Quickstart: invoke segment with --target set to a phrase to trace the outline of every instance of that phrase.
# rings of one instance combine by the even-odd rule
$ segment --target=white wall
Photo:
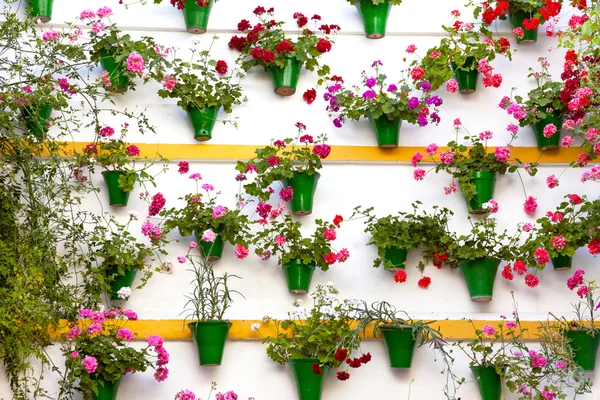
[[[564,284],[570,272],[554,272],[551,267],[540,273],[540,287],[530,290],[520,279],[509,283],[498,276],[493,302],[484,305],[470,302],[461,273],[428,265],[425,272],[433,281],[427,291],[418,287],[417,253],[409,256],[408,283],[396,284],[388,272],[371,268],[377,250],[364,246],[368,239],[361,222],[344,224],[335,243],[338,248],[348,247],[352,255],[348,262],[323,273],[317,270],[312,285],[334,281],[344,297],[359,297],[368,301],[387,300],[417,317],[459,319],[464,317],[495,319],[512,311],[511,291],[515,291],[522,319],[545,319],[547,311],[569,317],[576,297]],[[450,22],[450,10],[462,8],[463,0],[406,0],[402,6],[393,8],[386,38],[378,41],[366,40],[356,10],[343,0],[329,1],[306,0],[302,3],[276,0],[262,5],[275,6],[278,18],[285,18],[293,31],[292,12],[319,13],[327,23],[338,23],[343,28],[332,51],[323,58],[335,74],[343,76],[347,83],[359,83],[360,71],[369,68],[373,60],[380,59],[388,76],[394,76],[403,66],[404,49],[413,42],[422,52],[437,42],[442,34],[441,24]],[[413,181],[411,165],[376,163],[326,163],[317,192],[314,215],[301,218],[307,231],[312,231],[314,218],[332,219],[338,213],[348,218],[355,205],[374,206],[379,215],[410,210],[410,203],[420,199],[427,208],[437,204],[455,210],[452,226],[459,231],[467,231],[466,207],[460,194],[445,196],[441,188],[449,182],[447,175],[432,175],[422,182]],[[168,342],[167,349],[171,352],[170,379],[160,385],[148,373],[125,377],[118,399],[171,399],[180,388],[191,388],[204,397],[211,381],[217,381],[221,390],[236,389],[244,399],[252,395],[258,400],[295,398],[295,388],[288,370],[269,361],[260,342],[228,342],[223,367],[199,369],[192,342]],[[241,83],[250,102],[234,109],[233,117],[239,117],[239,129],[217,124],[210,144],[266,144],[273,138],[293,137],[295,121],[307,123],[310,133],[328,132],[331,145],[376,145],[367,122],[348,123],[341,129],[334,128],[324,110],[325,104],[320,98],[310,106],[303,102],[301,94],[316,83],[314,74],[303,71],[296,96],[285,98],[274,96],[269,77],[257,68]],[[506,144],[509,136],[504,127],[512,120],[496,104],[513,86],[524,96],[535,84],[527,78],[528,68],[537,66],[537,57],[549,57],[555,77],[560,75],[563,50],[547,51],[557,43],[541,34],[538,44],[518,47],[512,64],[502,58],[492,63],[505,79],[501,89],[485,89],[481,84],[476,94],[466,96],[440,93],[444,99],[439,127],[420,128],[406,124],[401,128],[401,146],[425,146],[433,141],[441,145],[454,138],[453,119],[459,117],[472,133],[490,129],[497,134],[491,144]],[[332,373],[325,384],[324,400],[353,399],[392,394],[405,400],[412,380],[411,399],[442,399],[443,376],[429,349],[418,349],[411,371],[390,370],[382,343],[368,341],[363,349],[373,353],[373,362],[352,374],[350,382],[337,382]],[[151,35],[165,45],[178,45],[182,52],[196,41],[207,47],[214,31],[221,37],[212,56],[232,61],[238,56],[226,46],[241,18],[249,18],[258,0],[223,0],[214,6],[207,35],[194,36],[184,32],[183,17],[165,0],[161,6],[131,7],[128,11],[114,3],[115,19],[135,36]],[[234,257],[232,248],[227,246],[225,257],[214,267],[244,277],[233,285],[247,297],[237,301],[226,317],[233,319],[259,319],[264,315],[284,318],[293,298],[287,291],[282,273],[275,260],[264,263],[253,257],[241,262]],[[524,195],[516,175],[498,178],[495,199],[501,204],[497,217],[501,228],[513,229],[518,222],[531,222],[553,208],[569,192],[595,197],[596,186],[578,183],[582,170],[566,170],[557,189],[548,190],[544,178],[551,174],[561,175],[565,167],[544,165],[536,178],[524,177],[528,194],[539,199],[538,212],[531,218],[522,211]],[[135,292],[127,306],[137,311],[141,319],[180,319],[192,275],[174,259],[187,248],[187,240],[169,245],[170,258],[175,266],[174,274],[155,276],[142,291]],[[164,100],[155,95],[158,85],[149,84],[115,99],[118,108],[146,107],[152,123],[157,126],[157,135],[129,135],[131,142],[196,144],[185,115],[171,99]],[[233,205],[238,186],[233,162],[192,162],[191,170],[222,191],[223,205]],[[158,178],[158,188],[167,198],[167,206],[174,206],[178,198],[192,190],[192,182],[172,169]],[[97,0],[82,2],[55,0],[54,18],[48,26],[59,26],[64,20],[73,20],[82,7],[96,8],[107,3]],[[574,265],[586,270],[586,277],[600,277],[595,260],[583,248],[576,253]],[[109,209],[118,218],[126,220],[130,209],[146,215],[146,204],[137,199],[137,188],[127,209]],[[462,399],[479,399],[474,381],[461,390]],[[456,372],[471,381],[466,360],[457,356]],[[515,146],[535,146],[534,138],[526,128]],[[74,141],[92,140],[93,131],[78,133]],[[0,382],[0,397],[10,397],[6,383]],[[92,211],[101,211],[95,198],[85,204]],[[507,37],[511,28],[504,22],[497,29]],[[105,191],[99,195],[105,210],[109,208]],[[126,121],[106,119],[113,127]],[[141,237],[139,220],[133,232]],[[99,174],[93,180],[104,188]],[[54,379],[46,377],[47,384],[52,388]],[[59,360],[59,351],[51,351]]]

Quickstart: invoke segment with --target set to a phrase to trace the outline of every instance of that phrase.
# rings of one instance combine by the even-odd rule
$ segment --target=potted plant
[[[218,0],[172,0],[171,5],[183,11],[187,32],[194,34],[203,34],[206,32],[211,11],[213,6]],[[154,4],[161,4],[163,0],[154,0]]]
[[[479,0],[471,0],[468,5],[477,5],[475,9],[474,15],[477,19],[480,13],[484,24],[489,25],[498,19],[503,20],[509,19],[514,28],[513,32],[519,44],[531,44],[537,41],[539,25],[542,25],[560,14],[563,0],[496,0],[483,2]]]
[[[248,20],[242,20],[238,25],[238,29],[245,36],[233,36],[228,46],[241,52],[240,60],[242,68],[247,71],[255,66],[259,66],[270,73],[276,94],[282,96],[290,96],[295,93],[300,71],[302,67],[310,71],[317,71],[319,78],[319,84],[323,82],[323,77],[329,74],[329,66],[319,64],[319,58],[325,53],[330,51],[333,43],[332,36],[341,29],[336,25],[322,25],[317,28],[317,22],[321,20],[321,16],[315,15],[310,19],[315,20],[315,28],[311,30],[306,27],[309,21],[302,13],[295,13],[294,17],[300,30],[296,41],[286,34],[283,28],[284,22],[273,20],[274,14],[274,8],[267,10],[259,6],[254,10],[254,14],[258,17],[259,23],[253,27]]]
[[[349,119],[358,121],[362,118],[368,119],[377,137],[379,148],[394,148],[398,146],[400,128],[403,121],[423,127],[431,123],[438,124],[440,120],[438,107],[442,105],[443,101],[439,96],[431,94],[431,85],[423,79],[424,71],[417,67],[407,73],[410,77],[403,75],[400,81],[389,84],[386,81],[387,76],[380,72],[381,61],[376,61],[371,65],[374,69],[374,74],[361,73],[363,87],[355,86],[346,89],[339,77],[333,77],[324,98],[329,102],[327,107],[330,117],[335,117],[333,122],[336,127],[341,128],[343,122]]]
[[[222,256],[226,241],[236,246],[236,254],[239,258],[243,254],[247,255],[248,217],[243,214],[243,208],[240,203],[233,209],[219,205],[217,199],[220,192],[213,194],[214,188],[211,184],[200,184],[201,177],[199,173],[192,173],[189,177],[195,181],[196,189],[195,193],[190,193],[179,199],[185,201],[185,207],[164,209],[158,214],[164,219],[163,224],[167,233],[176,228],[181,236],[185,237],[193,235],[197,238],[193,243],[199,247],[201,255],[212,261],[219,260]]]
[[[379,39],[385,36],[388,17],[390,12],[391,6],[401,4],[403,0],[347,0],[351,5],[355,5],[362,19],[366,36],[368,39]]]
[[[266,201],[270,198],[273,182],[280,181],[282,187],[279,193],[280,198],[284,201],[291,201],[293,215],[307,215],[312,213],[314,196],[320,176],[319,171],[322,167],[322,160],[329,156],[331,148],[326,142],[328,137],[323,134],[315,138],[311,135],[305,134],[306,126],[299,121],[296,125],[298,133],[295,139],[291,138],[276,140],[269,146],[256,149],[256,157],[246,162],[238,161],[236,168],[242,175],[240,179],[247,179],[245,174],[255,172],[256,176],[253,181],[244,185],[245,192],[252,196],[258,197],[262,201]]]
[[[212,131],[217,119],[217,115],[221,107],[226,114],[232,113],[232,106],[242,104],[242,89],[239,83],[233,83],[234,75],[241,79],[241,75],[235,69],[230,72],[227,63],[223,60],[216,61],[210,58],[210,51],[217,37],[215,36],[208,50],[199,52],[195,49],[191,49],[192,55],[189,62],[180,59],[176,59],[169,63],[169,71],[173,71],[172,74],[162,70],[155,74],[155,79],[163,84],[163,88],[157,92],[161,98],[178,98],[177,104],[186,112],[194,130],[194,138],[199,141],[206,141],[212,139]]]
[[[227,336],[232,323],[223,319],[225,313],[233,304],[232,293],[241,294],[229,287],[231,278],[239,278],[238,276],[225,273],[221,276],[216,276],[213,269],[212,263],[207,256],[196,256],[191,254],[193,246],[189,247],[186,258],[192,265],[192,271],[194,275],[193,283],[194,287],[193,293],[187,296],[188,300],[186,305],[188,313],[186,320],[190,319],[195,320],[187,324],[197,349],[200,366],[216,366],[221,365]]]
[[[528,100],[524,102],[522,96],[515,96],[515,100],[513,103],[507,96],[501,103],[501,107],[516,119],[521,127],[530,126],[535,135],[539,150],[546,150],[558,148],[561,142],[561,137],[560,133],[563,125],[564,114],[567,109],[566,104],[561,99],[561,95],[564,85],[562,82],[556,82],[551,80],[551,76],[548,70],[549,64],[546,58],[540,58],[539,61],[542,67],[542,72],[536,72],[530,69],[529,77],[534,77],[538,87],[528,92]]]
[[[308,292],[313,272],[317,268],[327,272],[328,268],[337,262],[344,263],[349,256],[348,250],[344,248],[336,253],[333,248],[331,242],[335,240],[337,235],[335,228],[340,226],[338,220],[336,225],[319,219],[315,221],[317,227],[314,233],[309,237],[305,237],[300,229],[303,225],[299,222],[294,222],[291,214],[284,212],[285,207],[282,203],[278,207],[274,207],[261,201],[256,208],[261,219],[257,221],[264,228],[255,234],[251,242],[255,247],[256,254],[264,260],[268,260],[272,256],[276,256],[285,273],[289,291],[294,294],[304,294]]]
[[[464,22],[459,19],[461,13],[455,10],[451,12],[454,19],[452,26],[441,26],[449,35],[442,39],[438,45],[431,48],[427,51],[427,56],[418,61],[412,63],[426,71],[425,78],[431,83],[433,90],[437,89],[455,74],[456,79],[446,85],[447,90],[453,93],[458,90],[465,95],[476,91],[479,73],[483,75],[482,81],[485,87],[500,87],[502,80],[501,74],[493,74],[493,68],[489,63],[495,59],[497,54],[501,54],[511,59],[512,53],[508,39],[502,37],[495,41],[490,31],[481,26],[477,30],[471,22]]]
[[[70,96],[74,92],[69,88],[65,87],[66,90],[57,90],[59,83],[56,78],[49,76],[44,76],[37,79],[37,85],[33,88],[27,85],[23,86],[17,98],[13,99],[20,107],[21,114],[26,130],[40,140],[44,139],[52,122],[51,117],[53,110],[59,111],[67,108]],[[4,95],[4,101],[10,101]]]
[[[551,260],[555,270],[571,270],[573,257],[576,251],[590,242],[590,233],[587,222],[588,218],[585,211],[587,202],[586,196],[581,197],[574,194],[565,196],[569,201],[564,201],[557,207],[555,212],[549,211],[545,216],[538,219],[532,228],[527,239],[521,248],[522,258],[528,265],[543,269],[546,263]]]
[[[451,233],[441,239],[441,245],[448,254],[448,263],[459,268],[464,276],[472,302],[490,302],[492,298],[495,279],[499,265],[502,260],[511,261],[515,259],[515,249],[518,245],[519,231],[510,237],[505,229],[502,233],[496,232],[497,222],[495,218],[485,218],[473,222],[469,216],[471,228],[469,233],[462,235]]]
[[[346,370],[335,373],[338,379],[344,381],[349,379],[348,367],[358,368],[372,360],[369,353],[351,359],[352,353],[360,347],[360,337],[354,334],[351,324],[355,315],[354,300],[341,300],[336,297],[340,293],[331,283],[324,287],[319,285],[311,295],[313,307],[308,313],[302,306],[302,300],[294,300],[292,309],[288,314],[288,320],[280,321],[265,317],[265,323],[275,325],[276,337],[263,337],[263,343],[268,343],[267,355],[274,361],[282,365],[288,364],[292,372],[298,391],[298,400],[320,400],[323,381],[329,370],[345,365]]]
[[[457,134],[456,140],[447,143],[448,150],[440,152],[440,148],[434,143],[430,144],[425,150],[425,154],[437,165],[428,172],[421,168],[415,169],[413,175],[416,180],[423,180],[427,173],[435,170],[435,172],[444,171],[452,175],[452,182],[445,190],[446,195],[457,191],[456,180],[466,201],[469,212],[475,214],[484,214],[489,212],[490,208],[486,208],[482,206],[494,198],[495,179],[497,174],[513,173],[517,171],[521,162],[518,158],[514,160],[519,164],[511,165],[507,162],[511,157],[510,141],[507,146],[497,146],[493,152],[488,150],[487,141],[493,137],[493,133],[489,131],[482,132],[477,136],[465,136],[464,139],[471,142],[471,147],[458,143],[458,133],[461,126],[459,121],[455,126]],[[416,168],[424,158],[423,153],[417,152],[413,157],[413,164]],[[532,176],[537,173],[537,164],[531,163],[526,166],[525,170]]]
[[[431,216],[425,211],[420,215],[418,208],[422,204],[419,200],[412,204],[413,213],[399,212],[395,215],[378,218],[372,214],[373,208],[363,210],[360,206],[355,208],[350,220],[360,215],[367,218],[365,232],[370,234],[371,238],[367,244],[377,246],[378,257],[374,262],[373,267],[377,268],[383,265],[385,270],[395,273],[400,269],[405,270],[408,253],[414,249],[434,248],[438,245],[439,241],[447,232],[447,225],[449,218],[453,214],[449,209],[435,207]]]
[[[28,13],[31,18],[35,21],[39,21],[42,23],[47,23],[51,20],[54,0],[27,0],[28,9]]]
[[[65,381],[71,383],[78,381],[77,387],[86,397],[95,400],[115,400],[121,379],[125,374],[143,372],[150,368],[155,369],[154,377],[159,383],[167,378],[168,370],[166,366],[169,360],[169,355],[163,345],[163,339],[157,335],[150,335],[146,341],[147,345],[139,349],[130,347],[129,343],[134,339],[135,335],[129,328],[125,327],[128,320],[137,320],[137,314],[131,310],[124,310],[111,308],[103,312],[83,308],[77,315],[79,321],[70,321],[70,328],[63,341],[62,349],[66,367]]]
[[[78,18],[89,27],[89,35],[90,61],[100,63],[104,71],[102,77],[102,82],[109,93],[123,93],[135,87],[132,79],[142,77],[145,83],[151,78],[151,73],[156,68],[160,68],[164,62],[162,50],[151,37],[143,37],[139,40],[133,40],[129,34],[123,34],[116,24],[110,21],[111,9],[107,7],[103,7],[95,12],[91,10],[84,10]]]

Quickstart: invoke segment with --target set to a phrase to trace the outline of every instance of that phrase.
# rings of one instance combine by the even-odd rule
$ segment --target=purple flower
[[[417,97],[413,97],[409,99],[407,105],[409,109],[414,110],[419,107],[420,103],[419,99]]]
[[[398,90],[397,86],[394,84],[390,84],[387,90],[389,92],[394,92]]]
[[[441,119],[437,113],[432,113],[430,116],[432,123],[435,123],[437,126],[441,120]]]
[[[443,104],[443,100],[438,96],[436,95],[425,99],[424,102],[428,105],[432,105],[436,107],[438,107],[442,105]]]
[[[238,174],[235,179],[237,180],[235,181],[245,181],[247,178],[245,174]]]
[[[338,84],[328,87],[328,91],[329,93],[333,93],[341,89],[342,87],[342,85],[338,83]]]
[[[431,84],[429,82],[425,81],[420,84],[420,89],[425,92],[429,92],[432,88]]]
[[[376,84],[376,79],[373,77],[371,77],[366,80],[365,85],[370,88],[374,87]]]
[[[333,121],[334,126],[338,128],[341,128],[342,127],[342,123],[340,119],[341,118],[335,118]]]
[[[426,117],[422,115],[419,115],[418,120],[418,124],[422,127],[423,127],[429,124]]]
[[[377,60],[372,63],[372,67],[374,68],[379,65],[380,66],[382,66],[383,65],[381,61],[379,60]]]
[[[376,94],[373,90],[369,90],[363,93],[363,98],[366,99],[374,99],[376,98]]]

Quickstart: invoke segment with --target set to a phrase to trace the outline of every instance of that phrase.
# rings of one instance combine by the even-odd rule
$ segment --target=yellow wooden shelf
[[[246,160],[253,157],[256,148],[262,146],[252,145],[185,144],[150,144],[138,143],[141,153],[141,157],[156,158],[158,154],[170,160],[181,160],[196,161],[201,160],[212,161],[225,160],[229,161]],[[332,151],[326,161],[365,162],[410,162],[412,157],[417,151],[424,152],[424,147],[410,146],[391,149],[382,149],[372,146],[332,146]],[[546,164],[555,163],[568,163],[577,159],[577,155],[582,151],[577,148],[563,148],[542,152],[535,147],[513,147],[511,151],[513,160],[517,158],[524,162],[538,162]],[[66,144],[62,153],[66,156],[72,156],[75,151],[81,152],[88,142],[72,142]],[[439,152],[446,151],[446,147],[440,147]]]

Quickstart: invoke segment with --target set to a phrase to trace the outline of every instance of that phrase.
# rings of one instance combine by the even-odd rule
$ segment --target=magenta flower
[[[166,90],[171,91],[172,91],[175,86],[177,82],[177,81],[173,75],[165,74],[162,81],[163,86]]]
[[[90,324],[86,330],[87,334],[90,335],[100,334],[102,331],[102,325],[101,325],[97,323],[92,323],[94,324]]]
[[[77,336],[79,336],[82,332],[81,328],[78,326],[74,326],[68,331],[67,336],[68,339],[72,339]]]
[[[174,400],[196,400],[195,394],[192,391],[188,390],[183,390],[179,392],[176,395]]]
[[[44,33],[42,37],[43,41],[50,41],[57,40],[58,38],[58,32],[54,30],[49,30],[45,32]]]
[[[275,243],[277,246],[281,246],[285,245],[286,241],[286,238],[280,235],[275,238]]]
[[[161,193],[159,192],[152,197],[152,199],[148,212],[149,216],[155,216],[161,211],[164,206],[166,202],[166,201]]]
[[[563,250],[566,245],[566,241],[564,237],[559,235],[556,235],[552,240],[552,244],[556,250]]]
[[[97,368],[98,364],[96,358],[91,356],[86,356],[81,363],[81,365],[85,367],[86,371],[90,374],[95,372]]]
[[[496,334],[496,329],[489,325],[484,325],[482,329],[482,331],[485,335],[492,336]]]
[[[181,161],[177,164],[178,168],[178,173],[180,174],[184,174],[189,172],[189,163],[186,161]]]
[[[294,195],[294,191],[292,187],[288,186],[287,188],[283,188],[280,192],[279,195],[282,201],[289,201],[293,199]]]
[[[362,95],[364,99],[375,99],[376,97],[376,93],[372,90],[368,90],[364,92],[363,95]]]
[[[214,186],[210,184],[204,184],[203,183],[202,188],[207,191],[212,191],[214,190]]]
[[[108,137],[112,136],[115,132],[113,128],[109,126],[106,126],[100,129],[100,136],[103,137]]]
[[[511,321],[507,321],[505,325],[507,329],[512,329],[516,328],[516,323]]]
[[[217,206],[213,208],[212,215],[214,219],[217,219],[227,214],[227,211],[225,207],[221,206]]]
[[[350,254],[348,250],[349,249],[343,248],[338,252],[337,257],[337,261],[341,263],[345,262],[348,258],[349,258]]]
[[[77,358],[79,357],[79,353],[77,351],[73,351],[71,354],[72,359],[73,358]]]
[[[324,232],[323,234],[325,238],[329,241],[332,241],[336,239],[337,235],[335,230],[330,228],[327,228]]]
[[[534,214],[537,208],[537,202],[535,198],[531,196],[529,196],[526,200],[524,204],[524,211],[528,214]],[[525,230],[525,226],[523,228],[526,232],[530,232],[528,231],[531,230],[531,224],[525,224],[529,226],[529,230]]]
[[[145,66],[144,60],[142,56],[135,52],[131,52],[133,53],[130,53],[127,59],[127,68],[129,72],[134,72],[140,74],[138,75],[142,75],[144,70]]]
[[[138,315],[132,310],[128,309],[124,311],[123,310],[123,315],[125,315],[128,320],[130,320],[134,321],[138,319]]]
[[[455,79],[450,79],[446,84],[446,91],[450,93],[455,93],[457,92],[459,88],[458,83]]]
[[[331,147],[329,145],[325,144],[319,144],[314,146],[313,150],[313,154],[317,155],[320,159],[324,159],[328,157],[331,151]]]
[[[169,371],[168,370],[166,367],[160,367],[156,369],[154,376],[156,380],[156,381],[161,382],[167,379]]]
[[[193,173],[189,175],[189,179],[193,179],[197,181],[200,180],[202,180],[201,174],[199,173]]]
[[[534,253],[534,257],[538,265],[543,265],[549,262],[550,258],[549,254],[547,250],[543,248],[537,248]]]
[[[454,159],[454,154],[452,150],[451,150],[444,152],[440,153],[440,161],[443,163],[448,165],[453,163]]]
[[[97,10],[98,11],[96,13],[99,18],[101,18],[107,17],[113,14],[112,9],[106,6],[104,6]]]
[[[177,258],[178,262],[182,264],[186,262],[187,259],[185,254],[183,253],[182,253],[177,256]]]
[[[244,246],[240,245],[236,245],[235,250],[235,254],[238,259],[244,259],[248,256],[249,252],[248,248],[247,248]]]
[[[423,180],[426,173],[426,171],[420,168],[417,168],[413,173],[414,179],[418,181],[421,180]]]
[[[94,22],[92,25],[92,31],[96,33],[98,33],[102,31],[106,28],[106,26],[103,22],[97,21],[99,22]]]
[[[547,138],[549,138],[553,136],[557,131],[557,127],[553,124],[549,124],[545,126],[543,130],[543,135]]]
[[[189,247],[190,249],[197,248],[198,246],[198,244],[194,241],[193,241],[189,243]]]
[[[423,154],[419,152],[418,152],[412,157],[411,162],[414,168],[415,167],[416,167],[419,162],[423,160]]]
[[[571,136],[566,136],[562,138],[561,146],[562,144],[562,146],[567,148],[571,146],[571,144],[575,142],[575,139]]]
[[[87,10],[83,10],[80,14],[80,17],[79,17],[81,20],[86,19],[92,19],[96,17],[96,14],[90,9],[85,9]]]
[[[438,147],[434,142],[426,147],[425,151],[428,156],[432,156],[436,154],[438,150]]]
[[[146,344],[147,342],[149,346],[158,347],[162,347],[164,343],[164,339],[161,336],[157,335],[150,335],[146,340]]]
[[[498,162],[505,162],[510,158],[510,154],[511,154],[509,147],[499,146],[495,148],[495,156]]]
[[[117,332],[117,336],[122,339],[128,342],[133,340],[134,339],[134,335],[132,331],[130,329],[126,328],[120,328]]]

